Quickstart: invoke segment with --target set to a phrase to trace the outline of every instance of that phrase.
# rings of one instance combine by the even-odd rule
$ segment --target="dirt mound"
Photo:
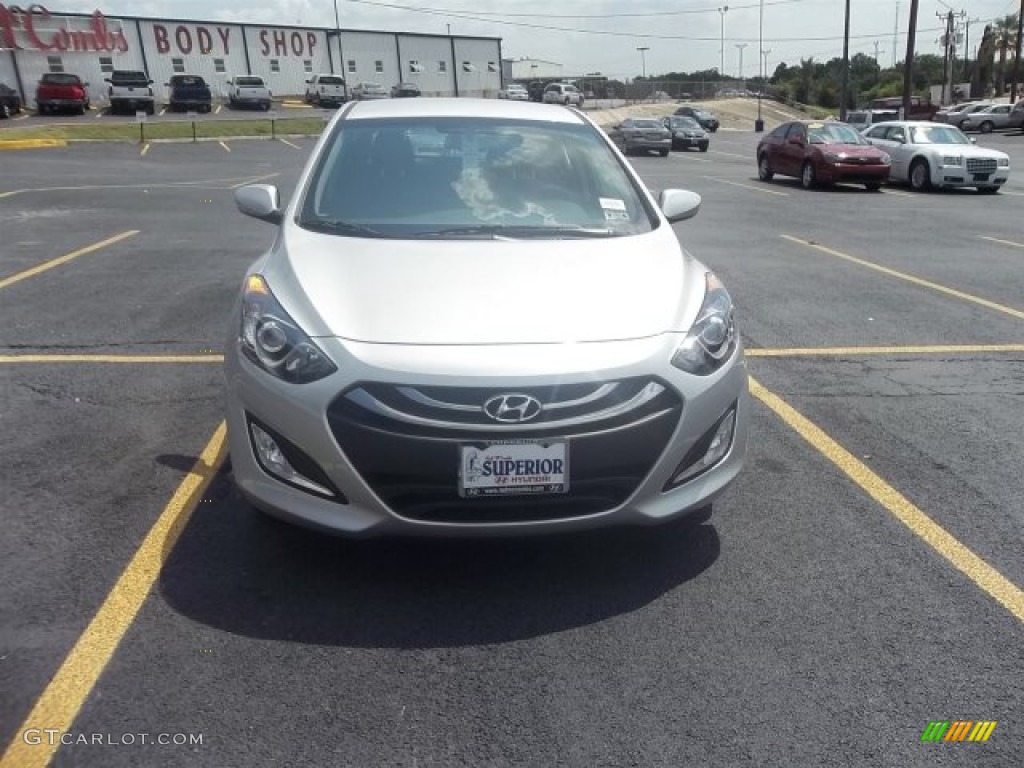
[[[705,108],[717,115],[723,128],[728,129],[753,131],[758,111],[757,98],[732,98],[732,99],[686,102],[670,101],[629,105],[613,108],[588,111],[588,116],[603,127],[609,127],[629,117],[650,117],[659,118],[673,114],[678,107],[685,104]],[[769,99],[763,99],[761,103],[762,118],[765,122],[765,129],[769,130],[786,121],[797,119],[807,119],[806,115]]]

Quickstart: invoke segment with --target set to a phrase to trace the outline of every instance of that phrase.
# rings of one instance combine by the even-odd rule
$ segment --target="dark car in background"
[[[66,73],[44,73],[41,78],[36,88],[36,102],[38,113],[43,114],[50,112],[54,113],[61,110],[69,110],[83,115],[90,107],[90,102],[87,89],[88,83],[84,83],[77,75]]]
[[[848,124],[836,121],[820,122],[795,121],[783,124],[762,138],[757,147],[758,176],[763,181],[770,181],[776,173],[799,178],[805,190],[819,185],[840,182],[862,183],[869,191],[877,191],[889,177],[892,161],[887,153],[871,145],[861,134]]]
[[[608,133],[612,141],[626,154],[630,154],[634,152],[657,152],[663,157],[668,156],[672,146],[672,133],[660,122],[654,118],[628,118],[612,128]]]
[[[674,115],[663,118],[662,123],[672,133],[672,149],[683,149],[696,148],[703,153],[708,151],[710,140],[708,134],[694,118]]]
[[[391,88],[391,98],[421,97],[421,89],[416,83],[404,82],[396,85]]]
[[[194,110],[198,112],[210,112],[212,105],[212,95],[209,86],[201,76],[185,74],[172,75],[167,85],[169,89],[168,102],[169,110],[173,112],[177,111]]]
[[[3,83],[0,83],[0,118],[7,118],[19,113],[22,111],[22,103],[21,98],[17,91]]]
[[[675,116],[683,116],[693,118],[706,130],[713,133],[717,131],[720,125],[719,120],[716,115],[705,109],[698,107],[683,106],[678,108],[674,113]]]
[[[548,81],[534,80],[527,85],[527,90],[530,101],[537,102],[543,102],[543,95]]]

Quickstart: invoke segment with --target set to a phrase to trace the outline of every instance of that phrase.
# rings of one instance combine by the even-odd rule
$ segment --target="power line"
[[[517,12],[472,10],[472,13],[483,16],[518,17],[549,19],[589,19],[659,17],[716,13],[717,7],[707,7],[679,10],[669,10],[653,12],[634,12],[590,14],[518,13]],[[448,15],[467,12],[466,9],[441,8],[429,6],[406,6],[368,0],[347,0],[365,4],[416,11],[442,13]],[[762,4],[766,7],[770,6],[823,1],[821,0],[767,0]],[[730,6],[734,10],[761,8],[761,3],[749,3],[749,4]]]
[[[544,30],[640,39],[656,39],[713,42],[721,38],[714,36],[695,36],[629,32],[602,30],[548,25],[488,18],[466,13],[424,8],[420,8],[375,0],[344,0],[347,2],[380,7],[482,22],[491,24]],[[797,43],[842,40],[843,35],[833,36],[763,38],[763,42],[783,43],[790,42]],[[757,37],[726,37],[725,42],[759,42]],[[879,37],[882,33],[875,32],[869,34],[851,35],[849,39],[870,39]],[[930,32],[941,31],[941,27],[918,30],[922,32]]]

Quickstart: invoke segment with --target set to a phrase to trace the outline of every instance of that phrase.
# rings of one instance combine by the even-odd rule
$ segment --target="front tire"
[[[864,185],[867,191],[872,192],[879,192],[882,186],[880,182],[869,182]]]
[[[817,182],[815,170],[813,164],[809,161],[805,161],[801,171],[801,183],[804,189],[810,190],[814,188]]]
[[[767,182],[772,180],[774,176],[774,172],[770,167],[766,153],[762,153],[758,161],[758,176],[760,180]],[[706,147],[705,147],[700,151],[706,151]]]
[[[261,103],[261,109],[264,111],[269,111],[271,107],[271,103],[269,102],[265,102]]]
[[[710,146],[706,143],[699,145],[699,151],[702,152],[707,152]]]
[[[916,191],[922,192],[927,191],[931,188],[930,173],[929,167],[927,161],[919,158],[912,163],[909,175],[911,188]]]
[[[667,157],[669,154],[669,150],[665,149],[661,149],[663,150],[659,150],[659,155],[662,157]]]

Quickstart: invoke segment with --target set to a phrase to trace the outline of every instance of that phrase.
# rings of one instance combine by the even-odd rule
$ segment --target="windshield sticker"
[[[606,198],[599,198],[600,206],[606,211],[626,211],[626,206],[624,201],[620,199]]]
[[[628,221],[630,217],[627,211],[623,210],[620,211],[616,210],[611,210],[605,209],[604,212],[605,219],[609,221]]]

